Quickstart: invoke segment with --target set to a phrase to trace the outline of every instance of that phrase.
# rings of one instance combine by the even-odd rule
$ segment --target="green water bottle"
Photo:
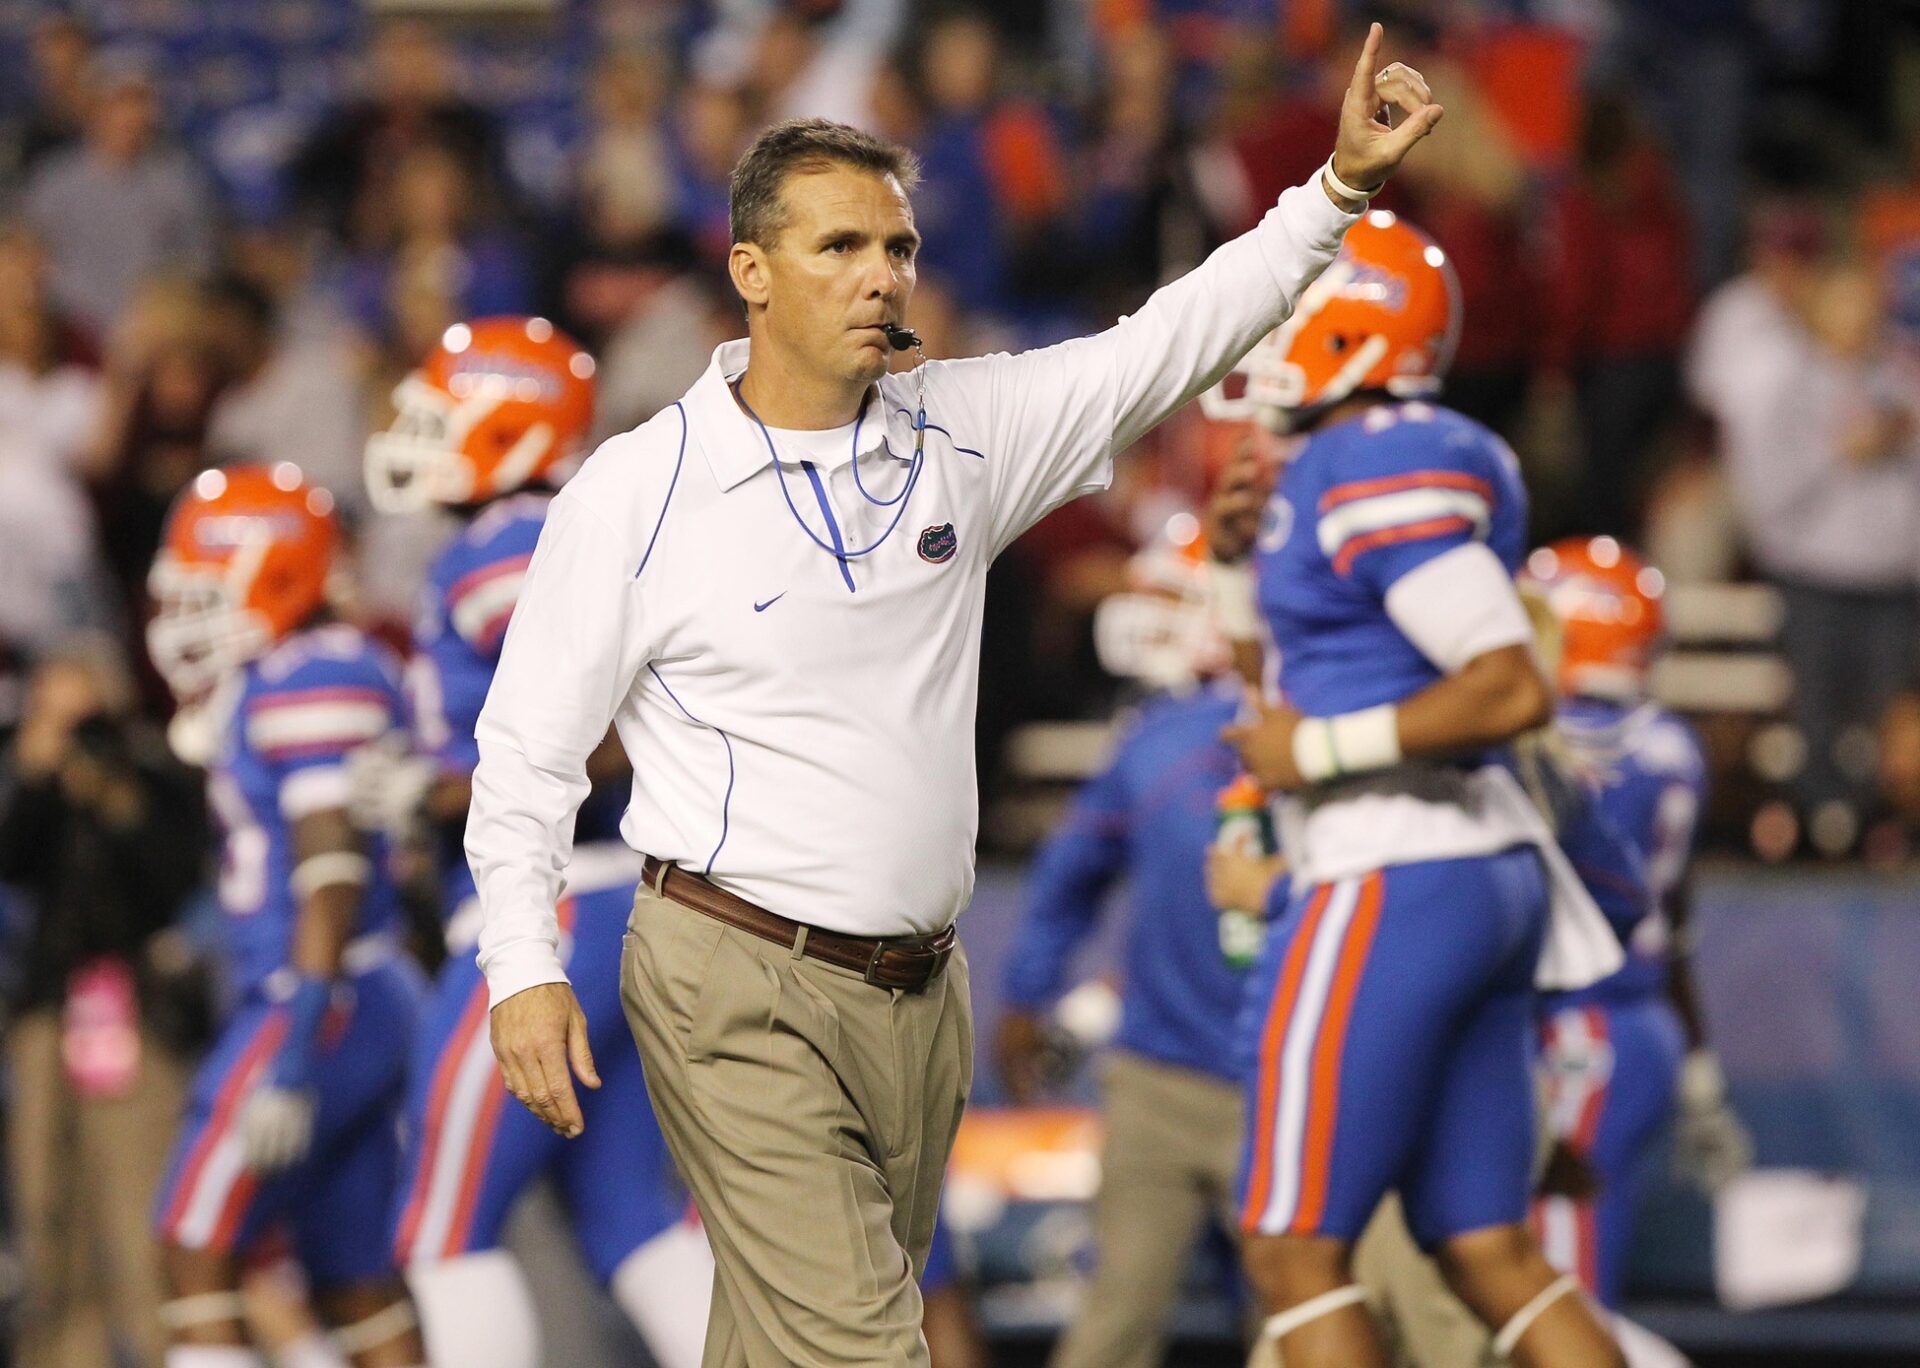
[[[1274,854],[1275,841],[1269,807],[1264,792],[1251,775],[1242,773],[1218,794],[1215,847],[1257,860]],[[1263,909],[1224,908],[1218,913],[1218,935],[1220,948],[1226,962],[1235,969],[1249,968],[1262,950],[1265,934]]]

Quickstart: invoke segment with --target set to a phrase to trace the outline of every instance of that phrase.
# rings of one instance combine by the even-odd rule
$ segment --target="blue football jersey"
[[[1111,763],[1080,790],[1065,820],[1035,857],[1025,893],[1025,909],[1007,960],[1006,997],[1011,1004],[1036,1010],[1049,1004],[1064,987],[1071,958],[1099,922],[1109,889],[1125,878],[1129,894],[1119,1046],[1158,1061],[1231,1077],[1233,1027],[1246,975],[1222,956],[1218,915],[1207,900],[1203,867],[1216,832],[1218,795],[1237,773],[1237,760],[1219,736],[1241,703],[1238,689],[1210,689],[1181,698],[1162,696],[1148,702],[1121,740]]]
[[[1684,876],[1707,791],[1706,762],[1696,735],[1686,721],[1650,702],[1630,707],[1589,698],[1563,703],[1556,725],[1576,769],[1595,791],[1598,808],[1640,853],[1654,910],[1637,927],[1628,946],[1628,961],[1622,971],[1585,991],[1609,997],[1664,990],[1665,960],[1670,928],[1664,911]]]
[[[499,500],[482,511],[455,536],[434,562],[425,583],[415,624],[415,657],[407,672],[420,747],[452,774],[469,776],[479,760],[473,731],[488,692],[507,627],[550,503],[550,495],[526,493]]]
[[[489,689],[507,629],[552,497],[546,492],[525,492],[494,501],[462,528],[435,560],[423,587],[415,624],[415,654],[408,667],[406,678],[418,747],[438,762],[444,774],[469,777],[479,762],[475,728]],[[624,784],[597,787],[581,805],[575,824],[576,841],[616,840],[626,797]],[[448,830],[440,858],[443,875],[443,916],[454,918],[475,892],[458,829]]]
[[[1400,578],[1450,549],[1476,541],[1485,543],[1509,569],[1517,569],[1526,549],[1528,503],[1516,458],[1499,436],[1461,414],[1425,402],[1380,405],[1313,433],[1285,469],[1263,515],[1256,543],[1259,603],[1277,652],[1280,684],[1289,702],[1311,716],[1328,716],[1405,699],[1440,678],[1440,673],[1396,627],[1385,610],[1386,593]]]
[[[249,993],[288,962],[300,904],[289,883],[295,865],[292,826],[302,815],[347,806],[350,790],[344,763],[349,752],[408,725],[398,666],[390,654],[352,627],[335,624],[299,632],[244,669],[218,757],[209,772],[209,801],[225,837],[218,893],[227,919],[227,947],[237,988]],[[382,837],[368,836],[372,874],[362,898],[356,936],[393,930],[400,922],[400,908]]]

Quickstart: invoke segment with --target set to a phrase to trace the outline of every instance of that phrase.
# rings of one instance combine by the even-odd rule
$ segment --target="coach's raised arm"
[[[1254,229],[1223,245],[1192,271],[1155,292],[1138,311],[1098,335],[1010,359],[1013,374],[1050,365],[1051,375],[1030,377],[1033,403],[1058,403],[1069,389],[1088,387],[1110,366],[1116,404],[1110,426],[1112,451],[1122,451],[1197,394],[1211,386],[1264,335],[1286,320],[1302,293],[1338,252],[1342,235],[1411,149],[1433,129],[1443,114],[1419,72],[1398,62],[1375,72],[1382,30],[1373,24],[1344,96],[1336,147],[1322,171],[1307,185],[1287,191]]]

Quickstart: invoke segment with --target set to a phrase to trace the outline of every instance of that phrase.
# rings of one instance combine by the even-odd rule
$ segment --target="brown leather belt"
[[[678,866],[646,856],[643,863],[644,882],[658,895],[790,950],[804,933],[801,954],[861,974],[870,985],[916,993],[924,991],[944,969],[958,938],[952,925],[933,934],[880,939],[858,937],[819,928],[785,918],[751,903]]]

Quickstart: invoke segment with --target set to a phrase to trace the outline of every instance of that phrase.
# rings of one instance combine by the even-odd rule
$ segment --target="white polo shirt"
[[[915,376],[882,378],[845,445],[765,434],[728,389],[748,363],[747,342],[725,343],[684,400],[601,447],[552,502],[477,730],[480,755],[465,841],[483,909],[478,953],[494,1003],[541,982],[563,981],[555,914],[588,756],[613,722],[636,774],[621,832],[634,849],[674,862],[779,915],[844,933],[883,937],[937,931],[955,919],[972,894],[978,800],[973,750],[985,575],[992,558],[1050,509],[1110,483],[1112,457],[1204,388],[1284,318],[1305,286],[1330,262],[1350,222],[1315,184],[1289,190],[1259,224],[1105,332],[1033,352],[927,364],[925,457],[914,462]]]

